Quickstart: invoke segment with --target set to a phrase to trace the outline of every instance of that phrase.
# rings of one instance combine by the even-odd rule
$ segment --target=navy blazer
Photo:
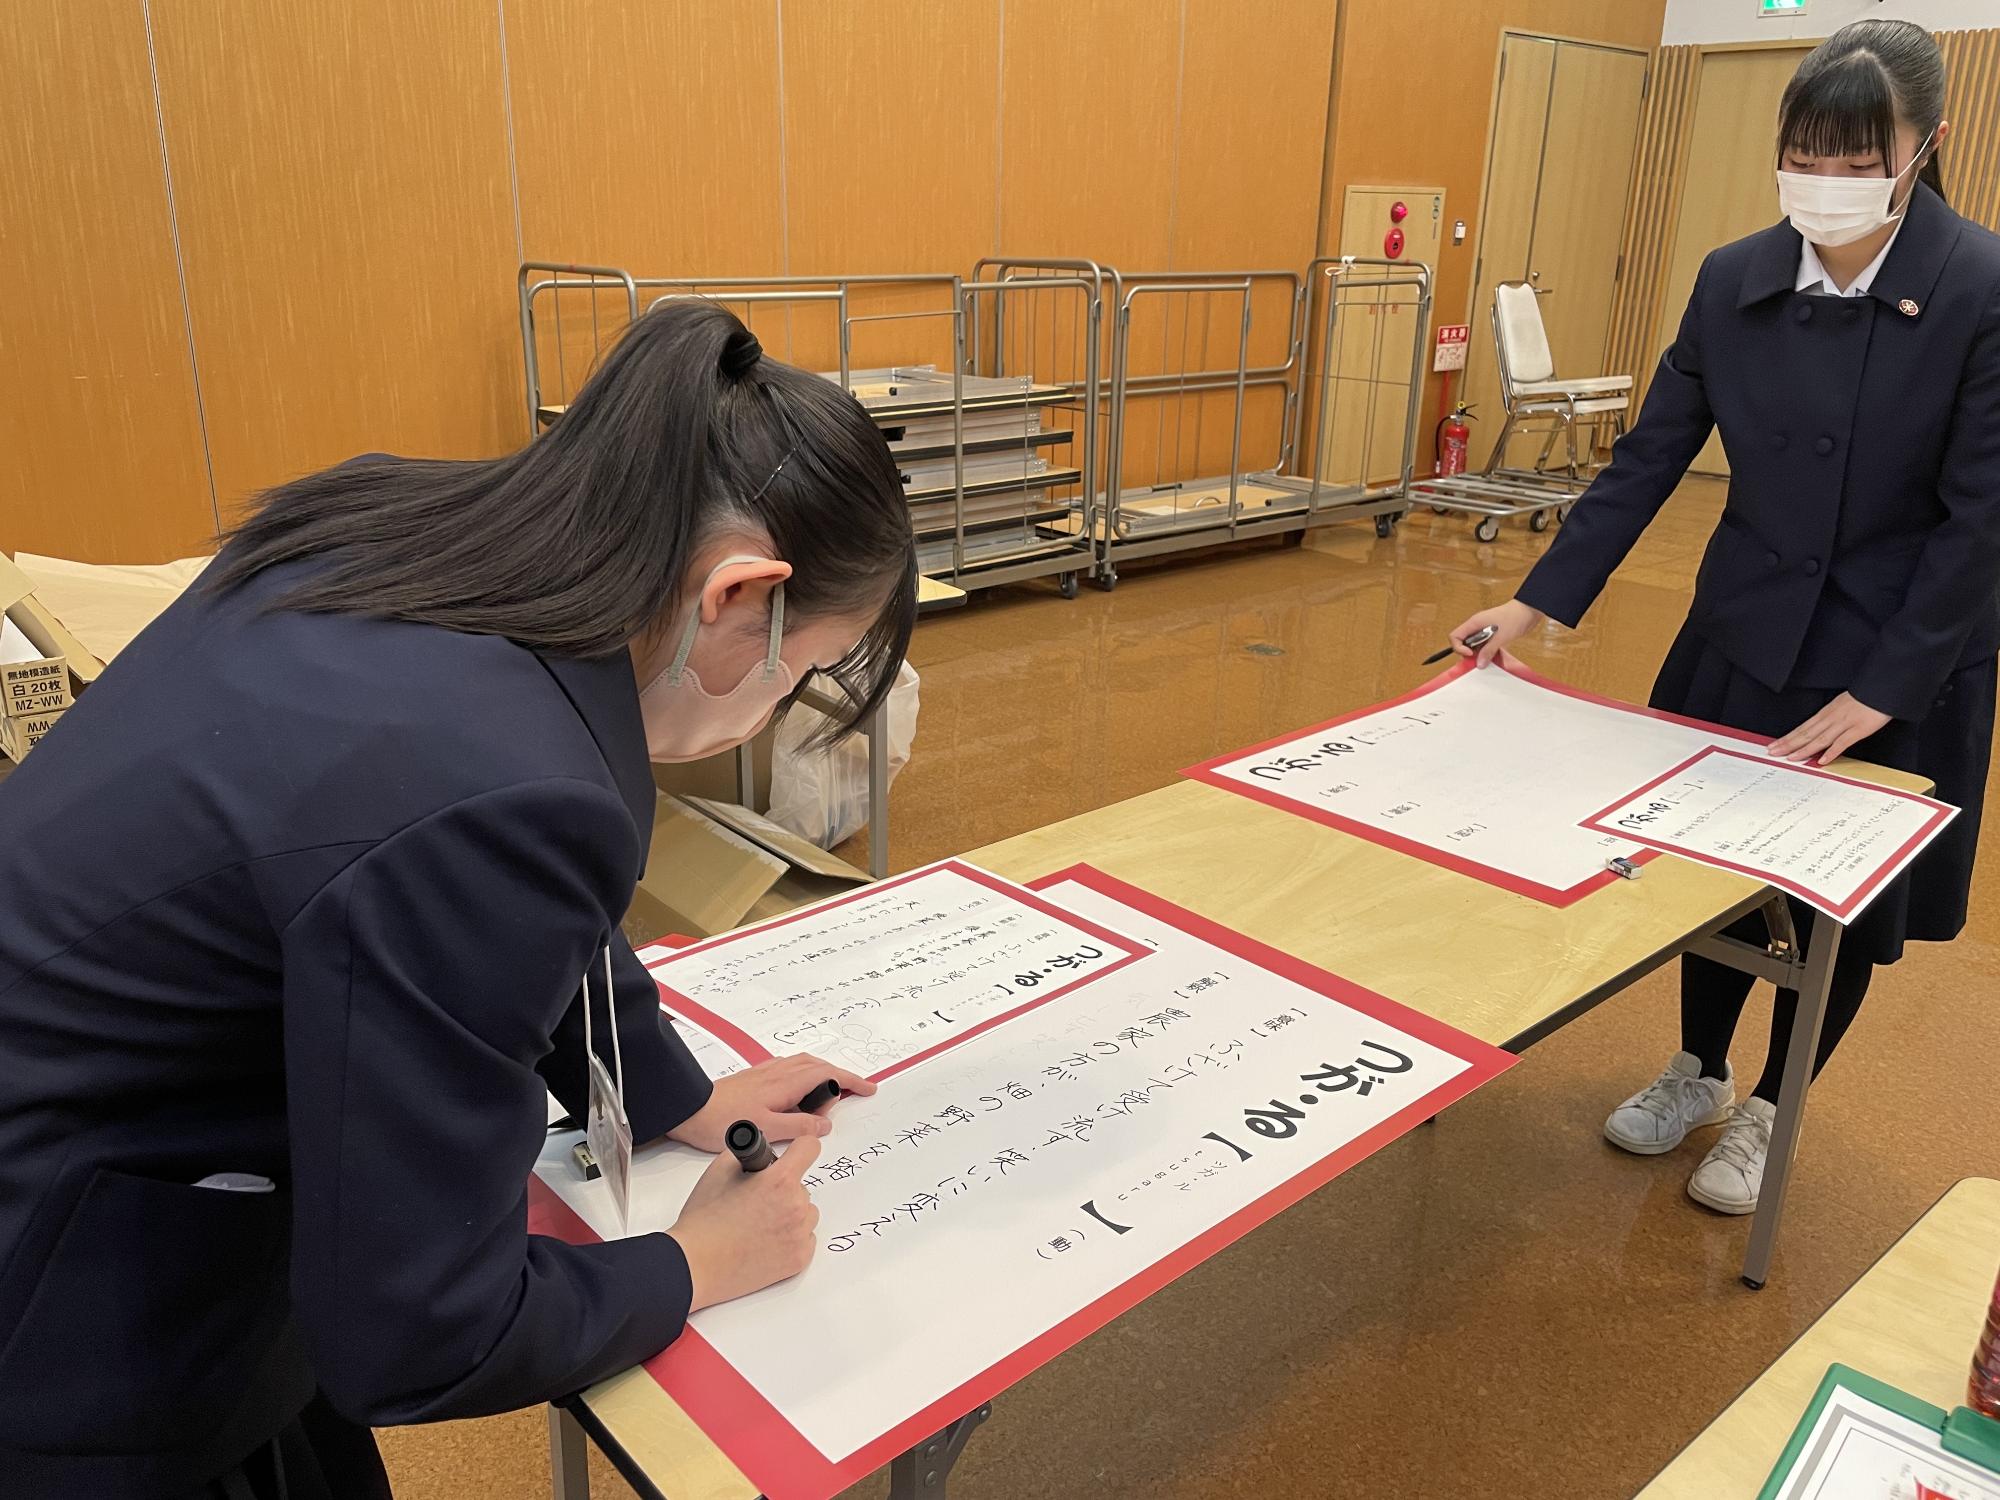
[[[197,584],[133,642],[0,789],[0,1476],[7,1496],[156,1496],[198,1486],[256,1449],[321,1389],[348,1418],[379,1424],[486,1414],[562,1396],[654,1354],[680,1332],[691,1294],[685,1257],[664,1234],[577,1247],[527,1233],[524,1183],[546,1137],[546,1086],[574,1111],[584,1102],[579,979],[611,946],[634,1137],[656,1137],[706,1103],[711,1087],[659,1014],[657,991],[619,932],[648,848],[655,795],[630,662],[544,658],[504,639],[403,623],[268,608],[297,563],[219,595]],[[269,1176],[278,1190],[256,1195],[190,1186],[228,1170]]]
[[[1802,240],[1787,221],[1711,253],[1702,265],[1676,341],[1661,359],[1639,417],[1516,596],[1573,628],[1716,429],[1732,468],[1726,507],[1699,569],[1688,627],[1764,686],[1838,689],[1897,719],[1921,720],[1951,673],[2000,649],[2000,237],[1960,218],[1920,183],[1889,254],[1865,297],[1841,299],[1794,292]]]

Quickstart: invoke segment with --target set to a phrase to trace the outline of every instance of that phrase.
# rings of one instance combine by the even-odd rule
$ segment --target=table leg
[[[953,1422],[925,1442],[894,1459],[889,1466],[890,1480],[889,1500],[944,1500],[950,1472],[973,1432],[990,1417],[992,1408],[989,1402]]]
[[[1761,1290],[1769,1276],[1812,1072],[1823,1024],[1831,978],[1842,935],[1840,924],[1819,913],[1812,924],[1776,1112],[1771,1145],[1742,1274],[1745,1285]]]
[[[552,1404],[548,1408],[550,1457],[553,1500],[589,1500],[588,1457],[588,1440],[583,1428],[566,1408]]]
[[[889,853],[888,849],[889,829],[888,801],[889,781],[888,761],[887,700],[886,694],[871,716],[867,726],[869,799],[868,804],[869,843],[869,872],[875,879],[883,879],[888,873]]]

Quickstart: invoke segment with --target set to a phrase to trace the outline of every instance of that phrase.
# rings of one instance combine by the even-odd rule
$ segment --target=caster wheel
[[[1435,504],[1430,507],[1434,514],[1441,515],[1449,514],[1449,508],[1445,506]]]
[[[1484,543],[1495,542],[1501,533],[1497,518],[1487,517],[1477,523],[1474,533],[1477,540]]]
[[[1093,580],[1094,584],[1100,591],[1108,593],[1115,590],[1118,576],[1114,573],[1106,573],[1097,576]]]
[[[1537,533],[1547,532],[1551,523],[1551,512],[1545,509],[1536,511],[1530,516],[1529,525],[1531,531]]]
[[[1386,514],[1375,517],[1375,531],[1378,538],[1386,539],[1392,536],[1394,532],[1396,518],[1391,515]]]
[[[1059,583],[1060,596],[1066,600],[1074,600],[1078,595],[1078,581],[1077,574],[1073,572],[1060,574]]]
[[[1565,523],[1569,518],[1572,507],[1571,503],[1566,503],[1558,507],[1556,514],[1558,523]]]

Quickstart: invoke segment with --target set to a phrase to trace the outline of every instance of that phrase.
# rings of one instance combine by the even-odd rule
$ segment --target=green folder
[[[1775,1500],[1789,1482],[1825,1406],[1837,1388],[1842,1388],[1938,1433],[1945,1453],[2000,1474],[2000,1423],[1963,1406],[1949,1412],[1842,1364],[1831,1365],[1757,1500]]]

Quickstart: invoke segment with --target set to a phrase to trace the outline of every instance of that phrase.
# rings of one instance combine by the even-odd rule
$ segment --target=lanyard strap
[[[622,1053],[616,1013],[610,950],[607,943],[602,949],[604,965],[604,986],[611,1033],[616,1087],[622,1109],[623,1084]],[[592,1028],[590,976],[587,969],[582,978],[584,1021],[584,1036],[587,1058],[595,1057]]]

